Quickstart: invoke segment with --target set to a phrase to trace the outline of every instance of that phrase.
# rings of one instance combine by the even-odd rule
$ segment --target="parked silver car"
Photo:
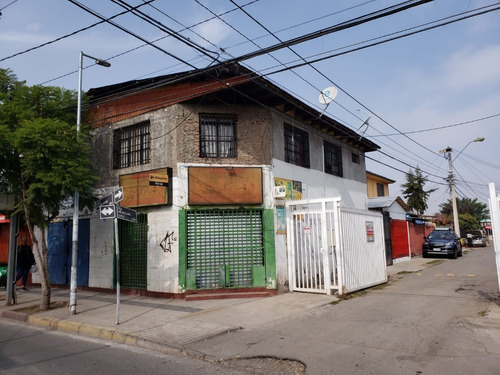
[[[466,233],[470,234],[468,233],[472,234],[472,244],[474,247],[478,246],[485,247],[487,244],[487,239],[483,231],[479,230],[475,230],[473,231],[469,231]]]

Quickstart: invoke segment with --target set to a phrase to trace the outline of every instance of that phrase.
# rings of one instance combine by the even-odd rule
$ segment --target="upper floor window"
[[[113,168],[116,169],[134,166],[149,163],[150,161],[150,122],[147,120],[134,125],[118,129],[114,131],[113,153]]]
[[[285,123],[284,128],[285,154],[285,161],[296,165],[308,168],[310,167],[309,150],[309,140],[308,133]]]
[[[235,125],[236,121],[235,116],[227,115],[216,115],[200,114],[199,125],[200,123],[200,157],[217,158],[232,158],[236,157],[236,148]]]
[[[358,164],[360,164],[360,155],[356,153],[352,152],[352,159],[351,159],[353,163]]]
[[[385,194],[384,184],[380,183],[377,183],[377,195],[378,197],[382,197],[386,195]]]
[[[333,175],[341,177],[343,176],[342,163],[342,149],[338,146],[324,140],[324,152],[325,172]]]

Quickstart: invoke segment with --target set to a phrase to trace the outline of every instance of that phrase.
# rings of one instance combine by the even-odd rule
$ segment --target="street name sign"
[[[137,211],[135,210],[119,206],[117,206],[117,218],[120,219],[136,223],[137,221]]]
[[[113,193],[112,195],[111,193],[106,196],[102,198],[97,201],[96,200],[95,206],[98,207],[100,206],[113,204]]]

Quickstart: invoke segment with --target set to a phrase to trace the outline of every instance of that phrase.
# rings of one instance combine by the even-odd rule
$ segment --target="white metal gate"
[[[335,243],[337,243],[338,230],[334,230],[338,219],[340,197],[335,199],[303,200],[286,202],[289,283],[291,291],[299,291],[331,294],[331,289],[338,289],[338,279],[336,271],[336,264]]]
[[[340,198],[286,201],[287,238],[288,256],[289,284],[291,291],[297,291],[332,294],[332,290],[337,290],[339,295],[382,283],[387,281],[383,225],[383,217],[380,213],[342,208],[340,206]]]

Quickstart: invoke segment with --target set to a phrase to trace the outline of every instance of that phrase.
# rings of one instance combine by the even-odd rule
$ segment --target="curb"
[[[8,319],[25,322],[38,327],[61,331],[63,332],[101,339],[127,345],[156,351],[167,354],[186,354],[191,353],[195,356],[200,357],[200,353],[196,354],[191,351],[186,351],[182,345],[176,345],[147,338],[117,330],[90,324],[86,324],[68,320],[49,318],[41,318],[24,313],[12,311],[4,311],[1,316]]]

